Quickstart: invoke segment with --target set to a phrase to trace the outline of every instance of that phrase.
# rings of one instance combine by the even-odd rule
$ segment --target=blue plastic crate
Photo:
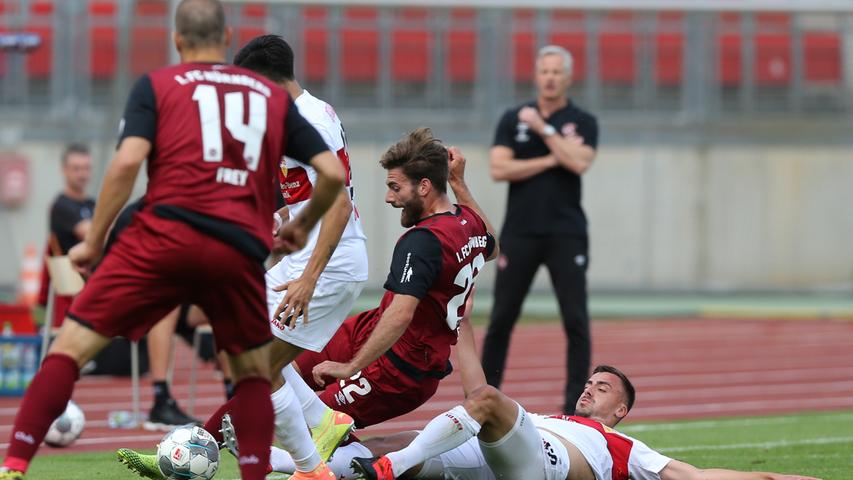
[[[14,336],[0,336],[0,396],[22,396],[39,367],[39,362],[41,343],[41,337],[37,335],[16,335]]]

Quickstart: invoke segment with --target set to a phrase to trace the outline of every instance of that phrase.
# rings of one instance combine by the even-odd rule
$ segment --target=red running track
[[[593,363],[608,363],[623,369],[634,381],[639,396],[629,420],[659,420],[781,413],[803,411],[853,409],[853,322],[831,320],[679,319],[629,319],[593,321]],[[531,411],[539,413],[556,412],[561,404],[564,378],[565,339],[560,326],[555,324],[519,325],[514,336],[503,390]],[[87,376],[79,382],[73,398],[88,416],[85,433],[73,446],[65,449],[42,448],[41,454],[114,449],[122,446],[151,449],[163,433],[107,428],[108,411],[130,409],[130,379]],[[447,377],[432,400],[413,413],[363,431],[363,435],[380,434],[421,427],[433,416],[459,403],[462,394],[457,374]],[[196,413],[203,418],[214,411],[223,400],[222,386],[213,367],[207,364],[200,369]],[[190,351],[182,345],[175,356],[178,360],[172,390],[183,406],[187,406]],[[20,399],[4,398],[0,402],[0,454],[5,454],[12,424]],[[151,404],[151,387],[142,379],[143,411]]]

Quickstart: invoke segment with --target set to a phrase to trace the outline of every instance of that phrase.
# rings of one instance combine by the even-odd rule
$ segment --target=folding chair
[[[46,322],[42,334],[42,345],[40,361],[44,359],[50,342],[59,330],[53,326],[53,312],[56,295],[73,296],[80,292],[84,285],[83,279],[71,264],[70,259],[66,256],[47,256],[46,262],[50,277],[51,287],[48,293],[48,300],[46,312]],[[134,421],[140,421],[140,383],[138,342],[131,342],[132,408]]]

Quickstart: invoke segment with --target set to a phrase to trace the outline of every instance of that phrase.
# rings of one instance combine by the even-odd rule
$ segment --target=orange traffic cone
[[[19,280],[18,303],[29,306],[34,306],[37,300],[39,292],[41,271],[38,252],[35,246],[31,244],[25,248],[24,256],[22,260]]]

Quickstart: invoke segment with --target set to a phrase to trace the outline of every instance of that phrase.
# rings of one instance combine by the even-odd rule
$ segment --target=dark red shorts
[[[272,339],[267,314],[263,266],[226,243],[196,230],[185,223],[161,218],[149,212],[137,214],[132,224],[125,229],[69,309],[68,316],[109,337],[122,336],[137,340],[174,308],[183,303],[196,304],[206,313],[212,326],[217,347],[233,355],[262,345]]]
[[[323,389],[315,383],[311,372],[314,366],[324,361],[347,362],[354,356],[356,340],[353,336],[354,316],[343,323],[331,340],[320,353],[305,351],[298,357],[296,361],[302,376],[309,386],[316,391],[323,402],[331,408],[348,414],[355,420],[356,428],[365,428],[405,414],[414,410],[434,395],[438,386],[439,380],[435,378],[427,378],[417,381],[401,372],[384,355],[347,380],[329,381]]]

